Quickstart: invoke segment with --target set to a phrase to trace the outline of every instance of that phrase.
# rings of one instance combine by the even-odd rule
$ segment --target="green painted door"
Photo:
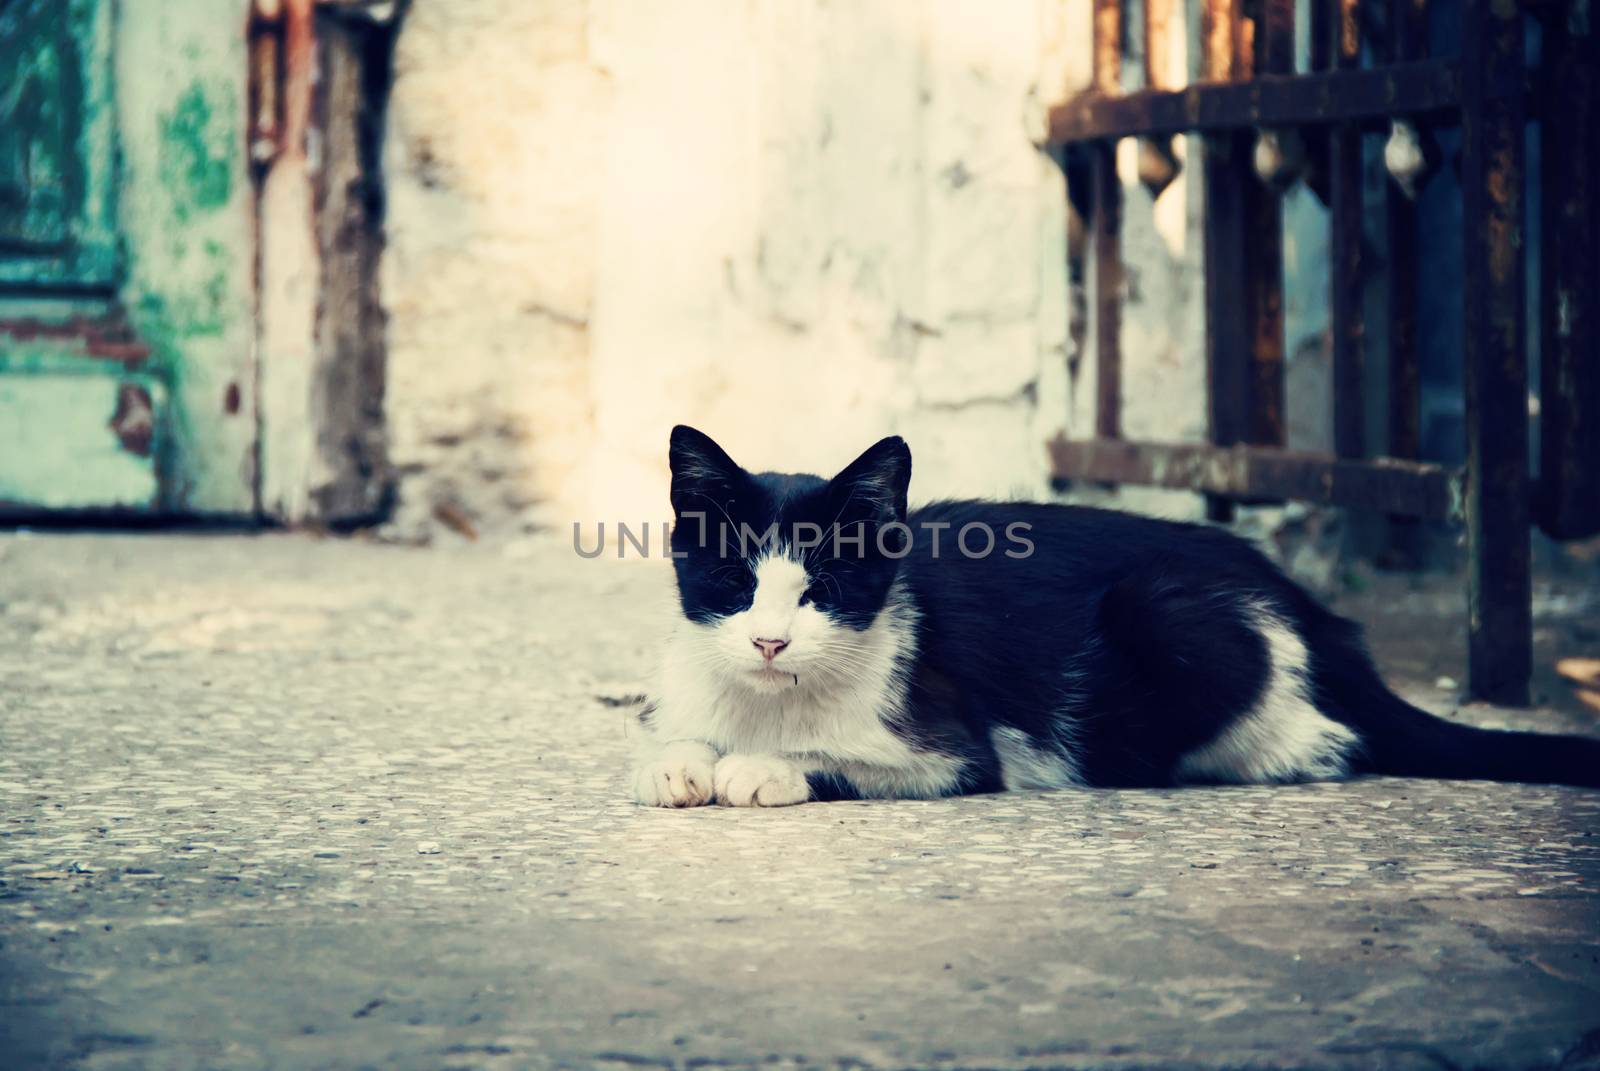
[[[166,418],[165,389],[148,365],[149,350],[139,343],[116,302],[122,271],[116,225],[116,137],[112,79],[112,14],[109,0],[0,0],[0,512],[27,513],[43,510],[155,510],[161,505],[158,466]]]
[[[109,292],[116,280],[112,167],[114,160],[110,98],[109,24],[103,0],[0,0],[0,146],[0,282],[26,287]]]

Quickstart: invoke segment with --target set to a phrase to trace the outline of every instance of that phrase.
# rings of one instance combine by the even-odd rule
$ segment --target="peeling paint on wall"
[[[157,428],[146,422],[133,450],[119,432],[133,433],[135,417],[122,406],[133,401],[130,391],[138,391],[143,413],[152,415],[162,399],[162,387],[156,380],[146,377],[119,379],[96,375],[45,373],[26,376],[0,376],[0,454],[29,458],[27,466],[9,467],[0,477],[0,503],[16,503],[38,509],[148,509],[158,496],[157,476],[152,454]]]
[[[440,503],[465,512],[485,531],[556,522],[576,511],[657,515],[664,507],[664,439],[674,421],[699,423],[752,465],[827,469],[884,433],[907,433],[918,456],[917,492],[1046,493],[1044,441],[1068,420],[1061,172],[1029,139],[1044,100],[1054,100],[1073,34],[1056,1],[739,5],[694,0],[662,6],[583,0],[536,5],[477,0],[459,5],[414,5],[398,46],[387,161],[390,200],[384,293],[390,320],[390,417],[393,457],[404,476],[396,532],[426,535]]]
[[[31,286],[65,285],[82,288],[110,286],[115,277],[113,141],[110,114],[111,88],[104,58],[110,53],[111,19],[109,0],[15,0],[0,13],[0,177],[13,191],[0,208],[0,237],[9,251],[29,250],[27,257],[0,257],[0,284],[21,282]]]
[[[160,172],[173,191],[174,216],[179,223],[187,222],[193,213],[217,210],[229,204],[237,167],[238,105],[232,84],[223,81],[209,86],[195,80],[161,119]]]
[[[170,475],[166,507],[184,513],[250,515],[256,512],[254,302],[249,269],[254,257],[244,157],[245,0],[119,0],[116,30],[117,130],[121,148],[120,221],[127,261],[122,300],[135,327],[153,351],[151,363],[169,387],[172,413],[170,433],[157,448]]]

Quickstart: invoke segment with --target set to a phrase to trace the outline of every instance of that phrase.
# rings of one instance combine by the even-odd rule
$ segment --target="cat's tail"
[[[1600,739],[1577,736],[1476,728],[1437,717],[1411,705],[1389,690],[1363,656],[1361,668],[1339,680],[1323,682],[1331,716],[1357,730],[1362,742],[1362,753],[1352,757],[1351,772],[1414,777],[1558,784],[1600,788]]]

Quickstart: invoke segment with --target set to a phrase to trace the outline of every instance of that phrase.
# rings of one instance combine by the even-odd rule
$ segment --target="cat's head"
[[[911,455],[903,439],[894,436],[879,441],[833,478],[746,471],[711,439],[693,428],[677,426],[670,441],[671,499],[675,514],[671,543],[682,611],[698,641],[705,670],[761,692],[846,682],[860,669],[863,647],[873,642],[911,533],[905,526]]]

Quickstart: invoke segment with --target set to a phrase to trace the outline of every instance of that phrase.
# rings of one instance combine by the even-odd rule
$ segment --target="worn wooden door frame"
[[[249,133],[259,237],[257,272],[262,405],[260,502],[263,515],[279,522],[351,527],[380,520],[390,508],[395,481],[388,465],[384,415],[386,323],[378,292],[384,201],[380,155],[393,45],[405,5],[347,0],[253,0],[249,21],[251,103]]]

